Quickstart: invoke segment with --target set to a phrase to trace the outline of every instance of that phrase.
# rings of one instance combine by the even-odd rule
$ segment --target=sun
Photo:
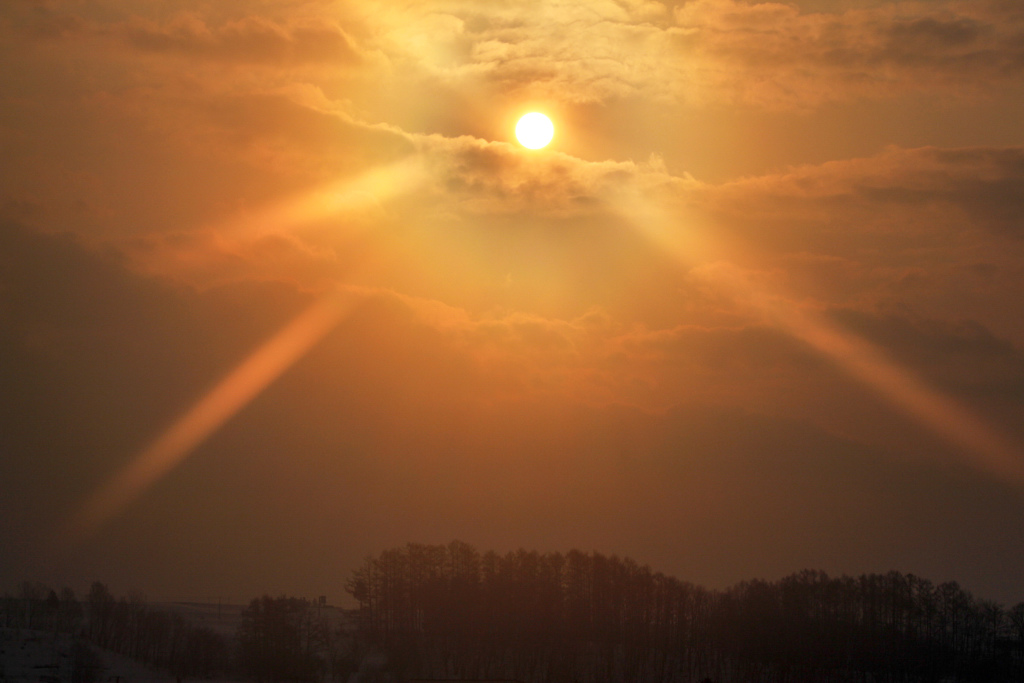
[[[544,147],[553,139],[554,127],[550,119],[542,113],[534,112],[525,115],[519,119],[516,128],[516,137],[523,146],[532,149],[539,149]]]

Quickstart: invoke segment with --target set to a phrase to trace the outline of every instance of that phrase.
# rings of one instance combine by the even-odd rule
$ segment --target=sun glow
[[[523,146],[532,149],[540,149],[549,144],[553,137],[554,127],[550,119],[542,113],[534,112],[524,115],[518,122],[516,128],[516,137]]]

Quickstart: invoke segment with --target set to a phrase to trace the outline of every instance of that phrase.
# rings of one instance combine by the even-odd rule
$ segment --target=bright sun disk
[[[523,146],[532,149],[539,149],[547,145],[553,137],[554,127],[550,119],[542,113],[534,112],[524,115],[518,122],[516,128],[516,137]]]

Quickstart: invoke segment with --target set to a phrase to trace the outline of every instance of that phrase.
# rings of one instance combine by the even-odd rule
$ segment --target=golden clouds
[[[456,87],[480,82],[524,98],[555,97],[563,101],[586,102],[630,95],[651,88],[663,90],[655,84],[655,73],[673,65],[658,61],[665,55],[665,35],[647,21],[667,17],[665,9],[657,3],[643,2],[618,3],[605,1],[590,3],[558,2],[535,5],[507,5],[485,12],[473,2],[425,4],[409,12],[381,12],[381,32],[401,38],[390,41],[384,50],[402,63],[428,70],[430,75]],[[439,33],[431,29],[442,23],[448,29]],[[419,39],[408,41],[407,32],[412,30]],[[441,52],[448,54],[445,60],[430,57]]]
[[[796,5],[734,0],[694,0],[669,9],[658,3],[546,3],[544,8],[506,6],[485,14],[473,3],[450,2],[424,5],[413,10],[381,12],[380,31],[393,37],[380,48],[403,65],[422,69],[454,88],[486,86],[526,98],[551,97],[580,103],[622,98],[670,99],[699,104],[738,102],[770,107],[815,107],[829,101],[900,96],[916,91],[966,95],[990,88],[995,82],[1011,86],[1024,65],[1017,36],[1024,26],[1024,20],[1010,4],[995,2],[890,3],[872,8],[833,13],[802,12]]]
[[[329,13],[314,3],[297,3],[292,13],[239,5],[233,12],[207,17],[199,8],[166,16],[152,10],[118,16],[59,4],[32,12],[19,2],[7,10],[7,30],[14,35],[113,39],[140,52],[264,65],[328,65],[338,68],[359,68],[407,82],[423,77],[456,89],[481,87],[526,99],[554,97],[563,102],[585,103],[620,98],[651,98],[701,104],[740,102],[761,106],[802,108],[856,98],[899,97],[912,90],[963,96],[1013,84],[1024,65],[1024,55],[1018,39],[1024,20],[1011,2],[898,2],[834,13],[802,11],[797,5],[733,0],[695,0],[672,7],[648,0],[643,2],[545,3],[543,7],[508,5],[483,9],[474,2],[427,2],[409,6],[381,1],[362,8],[341,6]]]
[[[516,145],[464,137],[453,140],[437,137],[419,138],[419,146],[428,153],[427,159],[434,171],[438,189],[470,211],[482,214],[495,213],[502,214],[528,211],[536,214],[565,216],[608,212],[608,207],[603,205],[615,190],[634,185],[654,186],[658,184],[672,182],[655,159],[647,163],[608,161],[590,162],[555,152],[538,157],[526,154]]]
[[[989,88],[997,82],[1009,85],[1022,66],[1020,46],[1016,39],[1024,19],[1006,3],[892,3],[834,14],[801,12],[795,5],[740,2],[736,0],[697,0],[675,8],[675,21],[683,33],[679,46],[701,65],[697,82],[702,98],[724,98],[771,106],[815,106],[828,101],[864,97],[897,97],[909,91],[934,91],[965,94]]]
[[[274,488],[306,453],[329,472],[319,483],[332,496],[355,489],[346,466],[364,474],[387,462],[427,511],[444,505],[408,472],[430,472],[429,457],[453,470],[494,476],[488,494],[500,499],[505,481],[488,462],[527,463],[529,443],[508,439],[503,410],[516,416],[516,432],[543,431],[552,468],[566,467],[557,444],[569,442],[576,464],[598,451],[612,464],[627,451],[643,462],[669,463],[653,488],[656,507],[677,510],[675,492],[721,454],[728,419],[699,445],[672,437],[672,424],[715,405],[751,433],[792,432],[795,420],[824,435],[799,454],[802,464],[837,444],[920,453],[955,449],[895,411],[926,407],[920,387],[934,387],[1003,431],[1019,434],[1024,338],[1020,306],[1024,283],[1024,157],[1019,122],[1024,16],[1013,2],[768,2],[729,0],[502,3],[448,0],[369,2],[304,1],[215,3],[192,1],[17,2],[0,3],[0,215],[23,225],[3,225],[0,279],[0,356],[38,409],[37,425],[54,418],[77,436],[89,431],[101,464],[84,481],[142,446],[319,294],[339,288],[367,302],[334,328],[315,326],[323,340],[237,416],[246,426],[207,441],[208,454],[259,452],[248,466]],[[529,110],[547,111],[560,125],[557,149],[533,155],[510,142],[516,118]],[[603,432],[614,449],[572,435],[544,415],[582,414],[580,434],[625,406],[638,409]],[[736,508],[762,481],[751,476],[720,502]],[[460,516],[480,500],[448,481]],[[770,471],[782,447],[744,459]],[[386,490],[386,471],[364,501],[372,509]],[[608,466],[601,489],[627,500]],[[894,401],[892,379],[914,390]],[[859,480],[858,496],[885,476]],[[563,481],[553,475],[541,487],[556,492]],[[808,491],[787,479],[795,498]]]
[[[115,34],[120,34],[130,45],[143,51],[176,54],[186,57],[219,59],[281,66],[293,63],[329,63],[337,68],[360,62],[360,55],[352,40],[338,24],[324,20],[285,24],[256,16],[251,16],[212,26],[195,14],[184,14],[164,23],[135,17],[113,29]]]
[[[721,198],[721,208],[736,207],[736,202],[770,200],[777,207],[788,201],[814,203],[844,201],[851,210],[858,204],[882,204],[920,208],[938,205],[970,214],[976,225],[982,225],[996,232],[1018,233],[1021,224],[1013,218],[1024,186],[1024,147],[943,149],[933,148],[906,149],[891,148],[876,156],[795,167],[782,173],[742,179],[723,184],[716,192]]]

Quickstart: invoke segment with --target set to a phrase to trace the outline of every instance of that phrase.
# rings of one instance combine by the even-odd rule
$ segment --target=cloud
[[[178,558],[228,586],[239,568],[256,566],[239,590],[257,593],[267,585],[295,585],[294,563],[256,562],[269,545],[292,557],[332,547],[307,592],[382,544],[456,534],[487,545],[593,545],[639,556],[700,582],[725,581],[808,565],[870,571],[907,561],[918,573],[947,572],[1002,593],[1019,573],[1020,558],[1006,550],[1019,534],[1019,496],[954,467],[952,476],[932,464],[892,455],[893,433],[912,442],[902,453],[934,452],[935,445],[888,415],[874,423],[872,403],[793,339],[764,325],[652,327],[596,309],[568,319],[517,310],[477,313],[439,300],[389,290],[363,288],[367,303],[333,333],[89,547],[61,565],[19,538],[46,538],[61,516],[239,361],[311,300],[291,285],[245,282],[199,290],[132,273],[116,255],[83,247],[80,241],[5,224],[1,230],[0,369],[6,385],[0,417],[10,458],[2,459],[1,538],[18,549],[0,580],[37,570],[44,579],[88,570],[111,581],[185,591]],[[980,326],[837,309],[832,318],[938,374],[958,368],[1010,412],[1019,409],[1020,395],[995,391],[1021,375],[1022,353]],[[941,562],[920,540],[939,534],[947,545],[977,549]],[[339,533],[351,542],[332,544]]]
[[[425,396],[447,381],[428,370],[431,362],[450,369],[459,386],[447,390],[483,401],[558,401],[597,406],[626,404],[661,411],[675,405],[730,405],[756,411],[769,404],[785,415],[789,410],[812,422],[822,417],[817,406],[848,399],[849,383],[809,348],[779,329],[752,321],[732,326],[680,324],[664,328],[652,327],[596,308],[569,319],[516,310],[475,313],[438,300],[382,288],[352,288],[370,303],[346,334],[357,334],[369,348],[383,343],[409,362],[404,375],[388,373],[390,390]],[[310,300],[290,285],[247,281],[196,291],[127,272],[122,264],[86,251],[73,239],[48,237],[6,226],[2,251],[15,267],[7,269],[3,314],[13,359],[28,353],[36,358],[28,366],[52,364],[77,373],[68,390],[85,395],[106,384],[112,393],[103,400],[122,401],[121,391],[156,382],[166,384],[161,406],[200,390]],[[956,322],[846,308],[833,308],[829,319],[885,349],[897,360],[948,391],[1003,414],[1019,409],[1024,373],[1024,353],[977,322]],[[177,368],[204,347],[204,362],[183,375]],[[438,356],[421,367],[415,346]],[[111,344],[136,351],[108,353]],[[153,415],[141,421],[153,426]],[[712,298],[701,305],[718,305]]]
[[[943,149],[930,147],[910,149],[892,147],[877,156],[801,166],[779,173],[730,181],[717,186],[706,186],[710,201],[723,210],[739,215],[755,204],[761,212],[787,212],[802,202],[819,222],[844,221],[853,213],[861,220],[864,207],[908,208],[919,211],[937,207],[952,221],[968,219],[971,224],[1007,236],[1020,236],[1024,223],[1020,219],[1024,186],[1024,148],[977,148]],[[958,212],[949,216],[949,209],[954,209]]]
[[[664,406],[680,399],[664,386],[692,386],[683,375],[702,375],[710,386],[719,368],[739,375],[742,368],[787,367],[775,386],[816,369],[799,345],[769,328],[704,272],[713,252],[693,252],[687,264],[671,263],[671,279],[653,281],[635,294],[656,308],[679,311],[689,322],[654,323],[612,303],[615,292],[632,287],[628,265],[643,238],[610,201],[624,191],[669,199],[669,231],[706,231],[709,240],[736,245],[731,266],[745,271],[763,290],[819,310],[849,310],[872,316],[915,316],[951,325],[978,325],[1000,339],[1022,342],[1024,331],[1011,313],[1024,276],[1015,261],[1022,248],[1013,222],[1024,152],[1015,148],[891,149],[874,157],[833,162],[715,185],[671,176],[658,163],[588,162],[558,153],[534,157],[511,145],[467,137],[451,138],[379,130],[420,153],[425,181],[364,215],[345,213],[326,218],[318,228],[291,227],[233,234],[218,229],[136,238],[120,247],[147,271],[202,284],[278,278],[316,289],[345,276],[363,260],[388,259],[388,271],[358,282],[385,290],[395,287],[457,347],[520,390],[532,383],[577,396],[590,395]],[[411,267],[428,272],[441,262],[450,279],[476,282],[484,308],[462,293],[448,294],[419,282],[396,285]],[[564,285],[587,295],[563,309],[538,307],[489,283],[506,275],[522,279],[549,303]],[[579,264],[610,248],[618,259],[592,271]],[[523,237],[522,216],[545,235],[542,245]],[[510,250],[514,255],[497,261],[491,253],[474,250],[485,232],[491,251]],[[938,378],[957,361],[948,359],[921,372]],[[402,230],[401,256],[396,256],[388,234]],[[673,380],[659,380],[659,364],[677,368]],[[591,315],[608,316],[606,325],[594,327]],[[688,225],[684,208],[699,207]],[[365,237],[349,241],[364,223]]]
[[[55,3],[35,0],[13,0],[0,7],[0,31],[5,29],[13,34],[25,36],[35,40],[55,40],[81,36],[90,30],[90,22],[82,16],[60,11],[54,8]]]
[[[637,191],[684,181],[670,178],[657,157],[645,163],[611,161],[589,162],[566,154],[551,152],[536,154],[506,142],[492,142],[466,136],[453,139],[436,136],[411,136],[425,155],[435,181],[435,191],[447,201],[453,201],[469,212],[487,215],[529,212],[537,216],[556,216],[591,215],[610,212],[608,200],[627,188]]]
[[[773,108],[810,108],[832,101],[897,97],[910,92],[937,92],[954,96],[987,92],[1014,83],[1024,68],[1024,50],[1021,46],[1024,18],[1010,2],[898,2],[838,13],[805,13],[792,4],[735,0],[691,0],[670,9],[661,3],[547,3],[543,11],[507,6],[486,14],[472,3],[436,1],[402,13],[382,11],[376,22],[381,49],[395,60],[448,83],[481,84],[523,98],[544,98],[583,103],[640,97],[704,104],[738,102]]]
[[[337,67],[353,67],[367,58],[341,22],[322,13],[304,11],[293,3],[292,11],[284,13],[287,18],[277,18],[271,7],[246,16],[244,4],[233,9],[235,17],[217,19],[218,12],[202,6],[181,10],[169,17],[163,16],[160,9],[151,7],[110,7],[100,11],[95,7],[56,2],[33,2],[29,0],[15,0],[0,11],[0,24],[15,37],[49,41],[95,39],[116,41],[136,52],[174,55],[191,59],[293,67],[297,65],[322,63]]]
[[[782,329],[754,321],[735,326],[703,326],[684,324],[660,329],[618,319],[598,308],[571,321],[517,311],[479,315],[435,301],[380,291],[376,295],[407,312],[409,322],[437,331],[449,346],[473,362],[477,379],[504,398],[547,400],[555,398],[592,405],[626,404],[657,411],[680,405],[732,405],[756,412],[771,404],[773,413],[850,428],[844,421],[830,418],[828,405],[865,401],[856,385],[814,349]],[[977,322],[930,319],[915,315],[836,307],[826,311],[826,318],[846,333],[868,341],[899,365],[931,385],[1007,426],[1024,403],[1024,351]]]
[[[728,98],[774,106],[812,106],[832,100],[843,100],[855,97],[893,97],[909,91],[942,92],[952,94],[982,91],[998,83],[1009,84],[1024,67],[1024,51],[1019,40],[1024,24],[1020,12],[1004,2],[887,3],[875,7],[838,13],[803,13],[793,5],[722,0],[695,0],[675,9],[676,24],[684,31],[680,48],[704,63],[702,89]]]
[[[1024,187],[1024,151],[1018,148],[906,149],[891,148],[877,156],[796,167],[781,173],[697,186],[690,191],[692,205],[699,206],[704,221],[736,244],[751,268],[773,271],[776,284],[810,298],[843,305],[927,306],[928,315],[985,316],[985,320],[1020,340],[1020,330],[1011,331],[1004,312],[991,312],[992,305],[1021,286],[1022,222]]]
[[[665,61],[667,33],[650,22],[663,22],[669,13],[658,2],[598,2],[584,4],[571,2],[546,3],[540,12],[534,7],[507,5],[482,11],[477,3],[465,2],[426,3],[397,12],[386,3],[373,20],[381,49],[397,63],[422,71],[448,84],[484,82],[500,91],[528,97],[546,97],[575,102],[590,102],[648,92],[667,92],[664,86],[655,85],[659,77],[671,80],[678,64]]]
[[[903,366],[915,369],[945,390],[966,398],[1005,402],[1010,406],[1024,407],[1024,352],[1008,340],[998,337],[978,322],[968,320],[948,321],[922,318],[911,314],[898,315],[892,312],[871,314],[851,309],[838,309],[831,312],[831,317],[845,328],[882,347]]]
[[[962,454],[842,371],[838,362],[726,286],[731,275],[763,299],[871,343],[886,358],[1019,442],[1024,383],[1024,231],[1024,156],[1015,127],[1024,13],[1017,2],[812,2],[863,9],[817,14],[790,4],[725,0],[515,3],[441,2],[12,2],[0,3],[0,370],[0,548],[19,548],[0,580],[59,572],[163,593],[240,585],[240,600],[267,591],[322,594],[344,568],[391,543],[466,538],[483,546],[591,547],[633,555],[696,581],[718,582],[815,566],[849,572],[901,569],[989,585],[1002,596],[1019,588],[1021,496],[965,466]],[[338,286],[364,303],[77,558],[23,562],[65,513],[318,296]],[[560,134],[555,149],[533,154],[506,142],[521,108],[550,106]],[[675,169],[700,167],[700,155],[722,160],[716,182],[700,182]],[[299,578],[290,557],[321,558]]]
[[[174,54],[201,59],[213,59],[280,66],[308,63],[326,63],[340,67],[359,63],[362,58],[352,39],[341,26],[327,20],[281,23],[259,16],[251,16],[213,26],[197,14],[184,14],[164,23],[137,17],[111,28],[111,32],[135,48],[146,52]]]
[[[899,97],[911,92],[937,93],[952,97],[994,96],[1017,83],[1024,68],[1024,16],[1014,4],[997,0],[887,3],[835,13],[801,11],[797,5],[737,0],[694,0],[671,7],[659,2],[546,2],[541,12],[532,5],[481,6],[473,2],[440,0],[412,5],[382,1],[361,12],[344,5],[329,13],[315,3],[296,3],[288,8],[242,7],[229,17],[201,5],[168,17],[152,9],[127,16],[68,7],[16,3],[6,11],[8,30],[17,35],[53,39],[85,36],[114,41],[134,52],[207,62],[260,65],[269,69],[320,65],[375,77],[388,88],[427,81],[465,93],[492,93],[515,100],[544,100],[581,104],[627,98],[693,104],[743,103],[774,109],[806,109],[837,101]]]

